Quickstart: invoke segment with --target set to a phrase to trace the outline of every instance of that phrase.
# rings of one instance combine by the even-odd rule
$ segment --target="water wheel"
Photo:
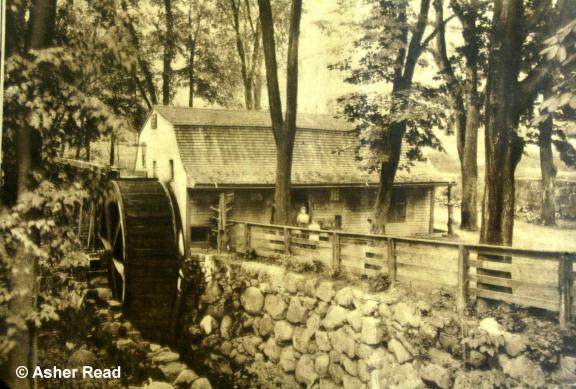
[[[124,311],[130,319],[145,335],[155,338],[162,338],[166,333],[176,298],[179,266],[179,260],[175,211],[170,195],[164,186],[156,180],[137,179],[111,181],[101,211],[99,236],[104,249],[103,259],[107,266],[109,279],[115,298],[122,303]]]

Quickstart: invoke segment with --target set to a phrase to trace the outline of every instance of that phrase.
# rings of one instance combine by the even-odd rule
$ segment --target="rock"
[[[212,389],[212,387],[208,379],[206,378],[200,378],[193,382],[193,383],[190,389]]]
[[[387,384],[386,387],[391,387],[407,389],[411,389],[424,388],[425,386],[412,364],[404,364],[393,369],[388,370]],[[387,369],[384,369],[380,372],[383,372]]]
[[[374,300],[365,300],[361,306],[361,311],[363,315],[370,316],[372,315],[378,310],[379,306],[378,302]]]
[[[502,372],[498,370],[495,369],[486,371],[478,370],[473,370],[468,372],[461,370],[457,371],[453,387],[455,389],[467,389],[472,388],[485,389],[502,388],[510,386]]]
[[[267,357],[274,362],[277,362],[279,359],[281,351],[281,347],[277,345],[274,339],[270,337],[266,343],[264,343],[263,350],[262,350]]]
[[[388,348],[395,356],[398,363],[402,364],[411,360],[412,356],[408,350],[404,346],[402,343],[395,339],[391,339],[388,343]]]
[[[353,376],[357,376],[357,361],[353,360],[345,355],[341,355],[341,364],[344,368],[345,371],[349,374]]]
[[[329,352],[332,348],[328,335],[328,333],[324,331],[316,331],[315,336],[317,346],[320,351]]]
[[[333,389],[337,386],[335,382],[329,379],[327,379],[321,378],[319,382],[319,389]]]
[[[226,339],[230,339],[231,334],[230,333],[231,328],[233,323],[233,320],[230,316],[226,315],[222,318],[220,325],[220,334],[222,338]]]
[[[363,360],[361,359],[357,361],[357,375],[361,382],[367,383],[370,379],[370,372],[367,363]]]
[[[322,320],[322,324],[325,328],[330,330],[335,328],[340,327],[346,322],[346,318],[350,311],[337,305],[333,305],[328,311],[325,318]]]
[[[152,381],[143,386],[143,389],[171,389],[175,388],[170,384],[165,382],[154,381]]]
[[[383,327],[378,319],[371,317],[365,317],[362,319],[361,340],[365,344],[375,345],[381,343],[383,339],[383,334],[384,330]]]
[[[279,296],[274,294],[268,294],[265,299],[265,305],[264,309],[272,319],[276,320],[280,320],[284,319],[285,315],[286,308],[286,304],[283,299]]]
[[[291,372],[295,370],[297,361],[294,354],[294,350],[293,346],[289,346],[282,349],[280,354],[279,361],[280,366],[284,372]]]
[[[98,357],[92,352],[85,349],[81,349],[76,351],[72,354],[68,360],[70,367],[96,366],[98,365]]]
[[[432,363],[445,367],[456,369],[460,368],[460,362],[454,359],[450,354],[435,348],[430,348],[427,353]]]
[[[197,374],[193,371],[189,369],[183,369],[185,370],[181,371],[177,377],[174,382],[174,386],[178,388],[189,388],[192,383],[198,378]]]
[[[294,329],[294,333],[292,339],[293,345],[296,350],[302,353],[308,352],[309,343],[314,333],[305,328],[299,327]]]
[[[320,377],[324,377],[328,374],[329,358],[328,354],[324,353],[320,353],[316,355],[314,362],[314,367],[316,372]]]
[[[543,370],[539,365],[529,359],[524,355],[514,358],[510,358],[504,354],[500,354],[498,360],[504,373],[510,377],[518,380],[522,383],[534,387],[543,387],[545,383],[545,376]]]
[[[443,389],[447,389],[451,387],[453,379],[448,369],[435,364],[429,363],[420,371],[421,377],[423,380],[434,383],[437,386]]]
[[[207,304],[212,304],[217,301],[221,297],[222,293],[222,291],[217,281],[213,280],[208,283],[202,296],[201,297],[201,301]]]
[[[263,294],[270,293],[271,289],[271,285],[270,284],[266,282],[263,282],[258,285],[258,286],[261,291]]]
[[[301,296],[300,299],[302,303],[309,311],[313,310],[316,306],[318,302],[319,301],[315,298],[311,297]]]
[[[561,356],[560,361],[559,368],[552,373],[552,377],[555,381],[563,383],[572,383],[576,382],[576,357],[570,356]]]
[[[304,354],[298,361],[296,365],[295,373],[295,377],[297,382],[305,384],[309,387],[317,380],[318,376],[315,370],[314,365],[314,361],[310,355]]]
[[[361,389],[365,388],[365,385],[356,377],[351,376],[345,374],[343,377],[343,388],[346,389]]]
[[[376,350],[376,348],[372,346],[361,343],[358,343],[356,347],[356,355],[360,358],[364,359],[368,359]]]
[[[527,347],[527,345],[522,336],[518,334],[508,333],[510,332],[504,332],[503,337],[504,337],[505,347],[506,352],[510,357],[515,357],[522,353]]]
[[[336,293],[335,298],[336,303],[341,306],[346,307],[350,307],[353,303],[354,298],[353,294],[352,289],[351,287],[346,287],[341,289]]]
[[[414,307],[404,302],[400,302],[394,306],[393,311],[393,319],[395,320],[404,326],[417,327],[420,325],[420,318],[416,315]]]
[[[172,381],[176,379],[183,370],[187,369],[187,367],[184,363],[173,361],[175,362],[171,362],[164,364],[160,364],[158,367],[164,376],[167,380]]]
[[[361,311],[357,309],[348,314],[347,318],[347,322],[351,325],[354,330],[358,332],[361,331],[362,326],[362,322],[363,316]]]
[[[493,336],[499,336],[503,335],[503,332],[500,325],[499,324],[495,319],[490,317],[491,318],[486,318],[480,321],[479,324],[479,328],[483,329],[485,331],[489,334]]]
[[[241,302],[243,307],[247,312],[252,314],[256,314],[260,313],[263,307],[264,303],[264,297],[262,293],[259,288],[253,287],[249,287],[244,292],[241,297]]]
[[[381,302],[378,308],[379,315],[383,318],[391,318],[392,316],[392,312],[390,308],[387,304]]]
[[[284,286],[287,292],[294,294],[297,293],[299,286],[304,284],[305,278],[305,276],[298,274],[292,273],[288,273],[285,278],[284,281]]]
[[[483,314],[489,312],[491,308],[490,305],[487,300],[482,298],[478,298],[476,301],[475,305],[475,309],[478,314]]]
[[[265,314],[259,321],[257,327],[257,331],[259,335],[264,337],[267,336],[273,332],[274,328],[274,324],[275,324],[271,317],[267,314]]]
[[[477,368],[481,367],[485,362],[486,360],[486,356],[482,353],[479,352],[475,350],[470,350],[469,355],[468,361],[467,361],[470,366]]]
[[[306,296],[314,298],[315,297],[315,293],[318,283],[318,279],[315,277],[309,278],[309,277],[297,285],[298,292],[299,292]]]
[[[328,369],[330,377],[338,384],[342,382],[345,373],[342,367],[338,364],[333,363],[331,362]]]
[[[288,322],[284,320],[275,323],[274,328],[274,335],[277,341],[282,342],[288,341],[292,339],[294,332],[294,327]]]
[[[337,331],[329,333],[329,337],[333,350],[343,353],[347,354],[349,357],[353,358],[355,355],[356,344],[352,334],[349,333],[354,331],[349,327],[347,328],[342,328]]]
[[[228,356],[229,356],[233,348],[233,346],[231,342],[229,341],[224,341],[220,347],[220,351],[223,355]]]
[[[301,301],[300,297],[295,297],[291,299],[286,316],[287,320],[291,322],[296,324],[301,323],[305,323],[307,318],[308,311]]]
[[[118,340],[115,342],[116,348],[120,351],[124,351],[131,347],[130,346],[134,344],[133,340],[128,338],[123,338]]]
[[[321,323],[321,319],[320,318],[317,314],[313,313],[308,318],[306,322],[306,328],[310,331],[314,333],[319,329]]]
[[[242,345],[244,349],[248,355],[253,357],[256,353],[258,348],[262,343],[263,342],[261,338],[256,336],[247,336],[242,338]]]
[[[329,352],[329,355],[330,363],[335,363],[339,364],[341,360],[341,352],[334,350],[333,350]]]
[[[206,335],[210,335],[215,329],[217,329],[218,325],[217,321],[211,315],[207,315],[203,317],[204,318],[200,321],[199,325],[203,330]]]
[[[100,287],[94,289],[98,297],[101,301],[107,301],[113,298],[113,296],[112,292],[110,288]]]
[[[173,361],[178,361],[180,358],[180,354],[172,351],[164,351],[152,356],[151,360],[152,362],[157,364],[175,362]]]
[[[330,304],[326,302],[322,301],[320,301],[315,309],[315,312],[322,318],[324,318],[326,315],[330,306]]]
[[[316,297],[321,300],[325,302],[330,302],[334,296],[335,292],[333,287],[333,283],[328,281],[321,281],[316,291]]]

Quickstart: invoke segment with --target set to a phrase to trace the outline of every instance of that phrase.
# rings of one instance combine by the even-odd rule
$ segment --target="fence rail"
[[[316,230],[287,226],[239,221],[231,221],[230,245],[233,250],[253,249],[260,256],[290,255],[294,260],[318,261],[333,271],[362,276],[388,275],[392,283],[399,281],[412,283],[427,287],[448,287],[456,291],[458,309],[463,312],[470,297],[481,297],[558,312],[561,325],[565,326],[570,321],[572,312],[576,307],[573,302],[574,288],[573,265],[576,258],[576,253],[544,250],[537,250],[480,244],[473,244],[445,241],[358,233],[341,231]]]

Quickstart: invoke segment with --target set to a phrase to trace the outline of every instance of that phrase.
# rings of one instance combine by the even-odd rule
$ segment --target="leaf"
[[[566,48],[562,45],[563,46],[560,46],[557,52],[557,58],[559,62],[563,62],[566,60],[567,54]]]

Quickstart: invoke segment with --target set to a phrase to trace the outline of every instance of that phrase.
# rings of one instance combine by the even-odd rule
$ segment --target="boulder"
[[[259,321],[257,327],[257,331],[260,336],[265,337],[271,334],[274,330],[274,326],[275,324],[271,317],[267,314],[265,314]]]
[[[361,331],[362,325],[363,313],[359,310],[357,309],[350,312],[347,317],[347,322],[351,325],[354,330],[358,332]]]
[[[302,303],[309,311],[314,309],[316,306],[318,302],[319,301],[315,298],[314,297],[300,296],[300,299]]]
[[[302,327],[296,327],[294,331],[292,339],[293,345],[296,350],[302,353],[307,353],[310,341],[314,333],[307,329]]]
[[[186,388],[186,389],[190,388],[191,384],[198,378],[197,374],[193,371],[189,369],[183,369],[179,374],[173,383],[175,387],[180,388]]]
[[[393,369],[385,369],[381,370],[381,374],[384,373],[384,377],[381,375],[380,379],[384,378],[387,383],[386,387],[393,387],[407,389],[413,389],[422,388],[426,387],[415,369],[412,364],[404,364]]]
[[[378,369],[387,366],[392,366],[396,363],[393,355],[384,348],[380,347],[375,349],[374,353],[369,356],[366,360],[366,365],[370,368]]]
[[[407,303],[401,302],[394,306],[393,311],[393,319],[398,322],[403,326],[416,327],[420,326],[420,319],[417,315],[413,306]]]
[[[303,285],[305,280],[305,276],[299,274],[293,273],[288,273],[284,279],[284,286],[287,292],[294,294],[297,293],[299,287],[302,288],[301,284],[302,285]]]
[[[305,323],[307,318],[308,310],[304,305],[299,297],[295,297],[291,299],[286,316],[287,320],[291,322],[296,324],[301,323]]]
[[[434,383],[437,386],[443,389],[451,388],[453,380],[449,370],[441,366],[431,363],[424,365],[420,372],[421,376],[423,380]]]
[[[543,387],[546,381],[544,373],[540,365],[530,360],[524,355],[514,358],[510,358],[504,354],[500,354],[498,360],[504,373],[508,376],[518,380],[522,383],[532,387]]]
[[[295,377],[297,382],[304,384],[309,387],[319,378],[315,370],[314,365],[314,361],[310,355],[304,354],[298,361],[296,365],[295,372]]]
[[[345,375],[346,374],[343,369],[339,364],[333,363],[331,362],[328,369],[330,377],[338,384],[342,382],[344,374]]]
[[[316,343],[319,351],[329,352],[332,348],[328,335],[328,333],[324,331],[316,331],[315,336]]]
[[[346,287],[341,289],[337,292],[335,296],[335,300],[337,304],[344,307],[348,307],[352,306],[354,300],[354,296],[351,287]]]
[[[337,352],[345,354],[352,358],[355,356],[356,343],[353,337],[350,333],[353,329],[341,328],[337,331],[331,332],[328,334],[333,350]]]
[[[343,388],[346,389],[362,389],[366,387],[357,377],[352,376],[345,374],[343,377]]]
[[[275,323],[274,328],[274,335],[277,341],[282,342],[288,341],[292,339],[294,333],[294,329],[293,325],[286,321],[282,320]]]
[[[212,280],[207,284],[204,292],[202,296],[201,297],[201,301],[207,304],[212,304],[218,300],[221,296],[222,295],[222,291],[217,281],[216,280]]]
[[[294,371],[296,367],[296,363],[297,361],[294,353],[294,349],[291,345],[282,349],[280,355],[279,360],[279,364],[283,371],[288,373]]]
[[[281,350],[282,350],[280,346],[278,346],[273,338],[269,338],[267,342],[263,344],[263,346],[262,350],[267,357],[272,361],[275,362],[279,361]]]
[[[366,344],[375,345],[381,343],[383,339],[383,335],[384,329],[380,322],[380,320],[372,317],[364,317],[362,320],[361,337],[361,341]]]
[[[328,303],[323,301],[320,301],[315,309],[315,312],[322,318],[324,318],[326,315],[331,304]]]
[[[341,364],[346,372],[351,375],[353,376],[357,376],[357,361],[350,358],[343,354],[341,357]]]
[[[316,297],[320,300],[324,301],[325,302],[330,302],[334,296],[335,292],[333,287],[333,283],[328,281],[321,281],[316,291]]]
[[[218,322],[211,315],[207,315],[202,318],[202,319],[199,324],[199,325],[202,329],[206,335],[210,335],[214,330],[218,328]]]
[[[283,299],[279,296],[274,294],[270,294],[266,296],[264,309],[272,319],[276,320],[280,320],[284,319],[285,315],[286,308],[286,304]]]
[[[179,353],[178,353],[171,351],[166,350],[152,356],[151,360],[152,362],[157,364],[168,363],[172,362],[177,361],[181,358],[180,357]]]
[[[378,302],[375,300],[366,300],[362,303],[361,307],[361,311],[363,315],[370,316],[372,315],[378,310],[379,306]]]
[[[312,313],[308,318],[306,322],[306,328],[312,332],[316,332],[320,327],[321,321],[320,317],[316,313]]]
[[[384,303],[380,303],[379,307],[378,308],[379,315],[383,318],[392,318],[392,312],[388,304]]]
[[[342,326],[346,321],[347,316],[350,311],[337,305],[333,305],[328,311],[325,318],[322,321],[322,325],[327,329],[331,330]]]
[[[206,378],[200,378],[193,382],[193,383],[190,389],[212,389],[212,387],[208,379]]]
[[[220,325],[220,336],[225,339],[230,339],[231,334],[230,333],[231,328],[233,323],[233,319],[230,316],[226,315],[222,318]]]
[[[183,370],[188,369],[186,365],[180,362],[171,362],[164,364],[160,364],[158,367],[159,369],[167,380],[172,381],[176,379]]]
[[[367,363],[363,360],[361,359],[357,361],[357,375],[361,382],[365,383],[369,382],[370,378],[370,372]]]
[[[337,386],[335,382],[329,379],[327,379],[321,378],[319,382],[319,389],[333,389]]]
[[[388,348],[395,356],[398,363],[402,364],[411,360],[412,356],[408,350],[404,346],[402,343],[395,339],[391,339],[388,343]]]
[[[256,314],[260,313],[263,307],[264,303],[264,297],[262,293],[259,288],[253,287],[249,287],[244,292],[241,297],[241,303],[243,307],[247,312],[252,314]]]
[[[328,374],[329,358],[328,354],[324,353],[320,353],[316,355],[314,362],[314,367],[316,372],[320,377],[324,377]]]

